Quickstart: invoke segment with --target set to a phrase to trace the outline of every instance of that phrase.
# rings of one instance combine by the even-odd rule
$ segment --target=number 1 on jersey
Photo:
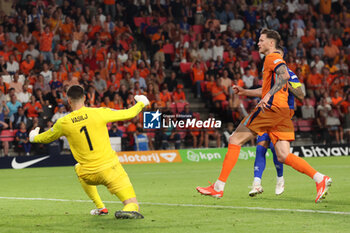
[[[90,151],[94,150],[93,149],[93,148],[88,132],[86,126],[83,126],[80,130],[80,134],[83,130],[87,139],[87,143],[88,141]]]

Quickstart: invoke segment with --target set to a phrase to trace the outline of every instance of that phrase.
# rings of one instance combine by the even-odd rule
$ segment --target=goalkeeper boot
[[[115,215],[116,219],[143,219],[144,217],[143,215],[136,211],[118,211],[114,213],[116,214]]]
[[[108,209],[104,207],[103,208],[95,209],[91,210],[90,213],[92,215],[108,215]]]

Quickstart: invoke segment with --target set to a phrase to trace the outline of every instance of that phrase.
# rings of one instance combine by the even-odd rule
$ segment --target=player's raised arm
[[[100,109],[101,113],[101,117],[106,121],[104,122],[111,122],[128,120],[133,118],[139,114],[145,106],[149,105],[149,101],[146,96],[142,95],[136,95],[134,98],[137,102],[134,106],[128,109],[122,110],[114,110],[107,108],[102,108]]]
[[[63,135],[62,134],[62,133],[60,125],[60,118],[53,126],[53,127],[46,131],[40,134],[39,133],[40,128],[38,127],[31,131],[29,135],[29,141],[33,143],[42,143],[46,144],[52,142],[56,140]]]

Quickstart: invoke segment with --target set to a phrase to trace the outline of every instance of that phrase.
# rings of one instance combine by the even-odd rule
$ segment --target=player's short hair
[[[67,92],[67,96],[71,99],[74,100],[79,100],[83,98],[84,96],[84,91],[83,87],[82,87],[79,85],[73,85],[71,86],[70,86]]]
[[[281,38],[278,32],[277,31],[265,28],[261,31],[261,34],[265,34],[267,38],[275,40],[276,44],[275,42],[276,48],[280,45]]]
[[[282,46],[281,45],[277,45],[279,46],[276,46],[276,49],[280,51],[284,52],[284,50]]]

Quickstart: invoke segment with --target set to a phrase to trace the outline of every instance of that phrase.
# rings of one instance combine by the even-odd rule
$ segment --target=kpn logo
[[[148,112],[144,112],[143,119],[144,117],[143,128],[146,129],[160,129],[161,127],[161,114],[158,109],[155,113],[154,111]]]

